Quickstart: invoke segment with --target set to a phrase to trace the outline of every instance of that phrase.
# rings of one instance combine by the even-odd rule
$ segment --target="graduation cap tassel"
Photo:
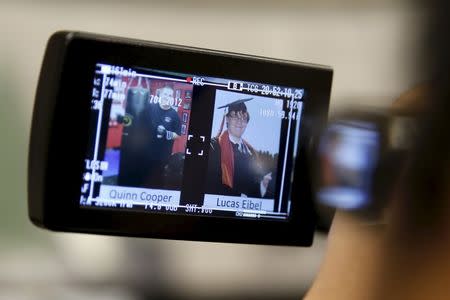
[[[226,115],[224,113],[219,130],[216,136],[216,138],[220,138],[219,137],[221,134],[222,133],[225,121],[225,119]]]

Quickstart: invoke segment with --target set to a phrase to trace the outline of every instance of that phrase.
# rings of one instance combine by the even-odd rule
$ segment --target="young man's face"
[[[237,112],[235,111],[231,111],[229,115],[227,117],[228,130],[229,134],[238,138],[241,138],[245,131],[248,123],[248,116],[247,112],[243,112],[241,111]]]
[[[162,89],[160,93],[160,101],[159,106],[160,104],[161,109],[166,110],[170,109],[172,103],[173,105],[174,101],[174,91],[170,88],[166,87]]]

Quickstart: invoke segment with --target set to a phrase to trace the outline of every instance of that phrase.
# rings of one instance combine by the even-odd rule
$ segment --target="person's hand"
[[[266,174],[263,178],[260,183],[260,189],[261,197],[264,197],[267,192],[267,189],[269,184],[272,179],[272,172]]]
[[[166,137],[166,128],[162,125],[158,125],[157,130],[157,138],[162,139],[160,138]]]
[[[340,211],[336,212],[328,237],[327,251],[321,267],[317,276],[305,299],[309,300],[322,299],[343,299],[347,300],[366,299],[386,299],[387,295],[393,296],[393,285],[398,283],[399,295],[409,288],[405,283],[395,282],[391,279],[391,272],[387,271],[394,260],[388,256],[393,244],[389,236],[394,225],[392,221],[401,217],[402,211],[393,210],[401,193],[401,189],[393,191],[388,200],[389,204],[384,213],[383,224],[372,225],[357,217],[348,213]],[[393,112],[398,112],[416,113],[424,107],[423,101],[428,93],[427,87],[420,86],[400,96],[391,108]],[[411,295],[407,297],[394,297],[390,299],[412,299]],[[383,298],[377,298],[377,293],[381,293]],[[380,292],[380,286],[386,289]]]
[[[270,181],[272,180],[272,172],[271,172],[267,174],[263,177],[262,184],[267,190],[267,188],[268,186]]]
[[[167,140],[173,140],[179,137],[180,136],[176,133],[172,131],[167,130],[163,125],[159,125],[157,128],[157,138],[162,139],[160,138],[164,138]]]
[[[383,252],[382,247],[385,234],[384,226],[378,225],[369,225],[365,224],[360,220],[346,212],[337,211],[334,218],[328,237],[327,250],[322,265],[316,278],[305,299],[306,300],[320,300],[324,299],[345,300],[373,299],[368,296],[372,296],[378,279],[377,269],[383,262]]]

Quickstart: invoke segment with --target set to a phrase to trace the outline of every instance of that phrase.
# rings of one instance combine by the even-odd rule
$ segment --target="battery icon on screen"
[[[111,66],[107,65],[101,65],[101,73],[106,74],[112,73],[111,72]]]
[[[242,91],[243,89],[243,83],[241,82],[233,81],[229,81],[228,84],[228,88],[229,90]]]

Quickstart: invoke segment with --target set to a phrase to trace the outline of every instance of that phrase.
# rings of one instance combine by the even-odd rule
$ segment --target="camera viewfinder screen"
[[[329,126],[323,135],[319,147],[320,173],[319,188],[317,192],[317,199],[324,204],[348,210],[364,209],[371,205],[371,182],[372,182],[379,155],[381,139],[377,128],[375,124],[368,122],[346,120],[334,123]]]
[[[287,87],[264,83],[249,82],[231,78],[219,78],[204,76],[200,74],[184,74],[160,70],[121,66],[98,63],[93,74],[92,89],[87,97],[91,102],[91,117],[90,132],[82,179],[80,206],[87,209],[108,209],[151,213],[275,220],[287,220],[290,212],[293,172],[298,152],[303,102],[307,95],[303,87]]]

